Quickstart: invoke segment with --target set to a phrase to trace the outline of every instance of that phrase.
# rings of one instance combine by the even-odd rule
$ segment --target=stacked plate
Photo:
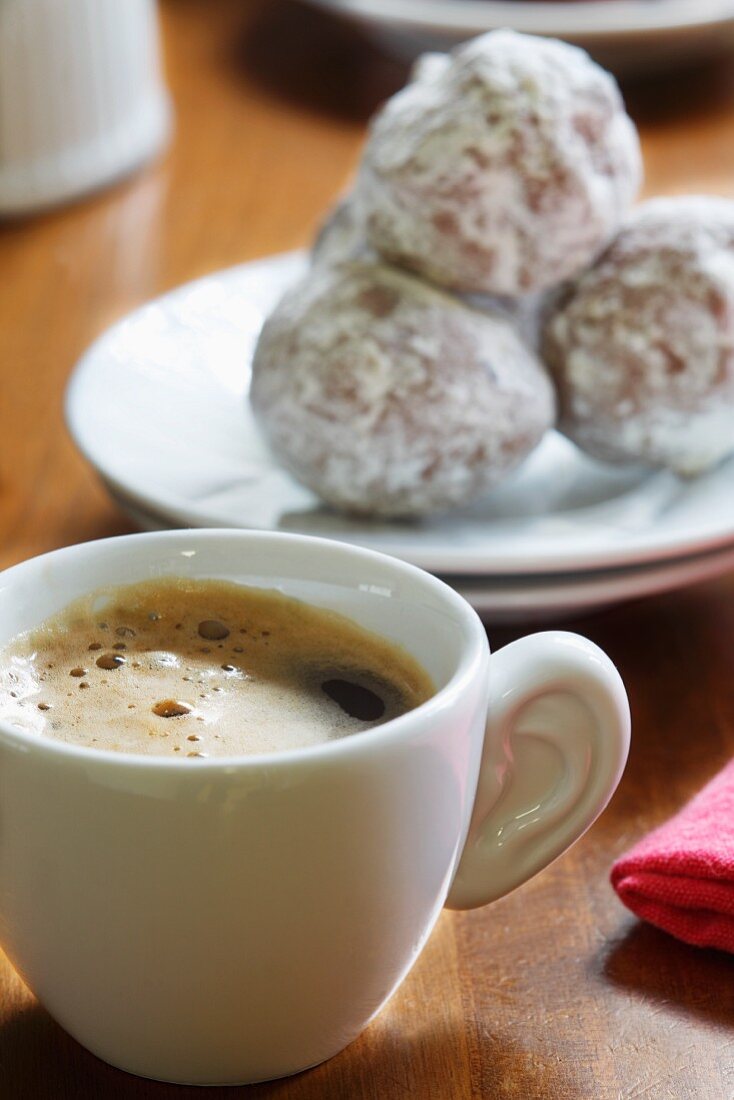
[[[358,521],[330,512],[275,464],[260,439],[246,400],[251,352],[264,317],[284,289],[305,270],[305,255],[292,252],[214,274],[182,287],[136,311],[102,335],[77,366],[67,392],[66,416],[74,440],[122,507],[142,527],[223,526],[274,529],[342,539],[398,556],[444,577],[491,621],[533,621],[564,617],[689,584],[734,569],[734,459],[696,481],[684,482],[669,473],[606,467],[586,458],[563,437],[552,432],[514,477],[470,508],[419,524]]]

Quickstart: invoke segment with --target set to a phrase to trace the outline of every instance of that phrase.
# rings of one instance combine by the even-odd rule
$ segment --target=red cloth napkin
[[[610,881],[623,903],[638,916],[690,944],[734,952],[734,763],[734,759],[674,817],[644,838],[613,865]]]

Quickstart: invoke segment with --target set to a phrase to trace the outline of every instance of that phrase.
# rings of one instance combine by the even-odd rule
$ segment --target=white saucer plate
[[[670,474],[603,466],[586,458],[563,437],[551,432],[516,475],[472,507],[421,523],[386,523],[352,519],[329,511],[272,460],[257,430],[246,399],[251,353],[264,316],[284,289],[305,270],[305,256],[294,253],[262,260],[211,275],[184,286],[147,305],[116,324],[95,343],[75,369],[67,391],[66,420],[79,448],[114,492],[138,508],[177,526],[219,526],[285,530],[341,539],[389,553],[437,573],[485,576],[563,573],[624,567],[702,553],[734,543],[734,459],[695,481],[682,481]]]
[[[525,33],[560,37],[588,49],[601,63],[620,73],[649,72],[721,52],[734,41],[734,0],[568,0],[562,3],[551,0],[370,0],[308,0],[312,5],[333,11],[360,24],[390,52],[409,59],[426,50],[445,50],[468,38],[493,29],[509,27]]]
[[[585,574],[579,577],[515,578],[488,579],[488,581],[445,577],[446,581],[466,598],[484,619],[493,623],[541,622],[578,617],[609,608],[617,604],[672,591],[721,576],[734,570],[734,548],[727,549],[659,565],[643,566]]]
[[[542,577],[499,577],[471,578],[444,576],[444,580],[464,596],[485,620],[494,624],[546,622],[582,616],[626,601],[662,593],[714,578],[734,569],[734,546],[726,549],[655,565],[644,565],[617,570],[603,570],[571,577],[561,574]],[[143,530],[164,530],[172,526],[165,519],[140,509],[110,488],[111,493],[123,511]]]

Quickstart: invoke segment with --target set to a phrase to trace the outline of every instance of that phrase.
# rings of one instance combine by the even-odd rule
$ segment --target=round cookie
[[[414,80],[390,100],[374,119],[355,188],[368,241],[384,258],[458,292],[514,296],[541,290],[577,275],[610,241],[640,186],[641,162],[638,139],[614,79],[578,48],[557,41],[500,30],[483,35],[454,50],[447,62],[426,67],[430,78]]]
[[[335,508],[358,514],[404,517],[426,515],[468,502],[504,477],[533,450],[555,417],[554,393],[546,372],[504,318],[481,314],[417,279],[383,265],[358,261],[314,267],[301,283],[289,291],[264,326],[254,357],[251,396],[252,406],[276,456],[294,476]]]
[[[583,275],[547,323],[543,343],[544,354],[558,384],[562,430],[589,454],[610,461],[634,461],[668,468],[687,476],[706,470],[734,450],[734,202],[714,197],[685,196],[652,200],[638,207],[611,247],[590,270]]]

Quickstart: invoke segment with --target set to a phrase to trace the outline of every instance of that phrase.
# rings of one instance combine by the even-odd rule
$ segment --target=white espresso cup
[[[465,600],[436,578],[398,560],[341,543],[286,534],[201,530],[136,535],[73,546],[23,563],[0,574],[0,645],[93,590],[155,577],[220,578],[273,589],[347,616],[407,649],[433,677],[436,695],[416,709],[377,728],[317,746],[258,756],[203,759],[164,759],[72,746],[0,724],[0,924],[2,945],[24,979],[59,1024],[100,1058],[136,1074],[183,1084],[246,1083],[295,1073],[335,1055],[357,1036],[406,977],[444,905],[461,908],[484,905],[516,888],[566,850],[594,822],[617,786],[629,747],[629,710],[621,679],[604,652],[577,635],[552,631],[523,638],[491,657],[481,621]]]

